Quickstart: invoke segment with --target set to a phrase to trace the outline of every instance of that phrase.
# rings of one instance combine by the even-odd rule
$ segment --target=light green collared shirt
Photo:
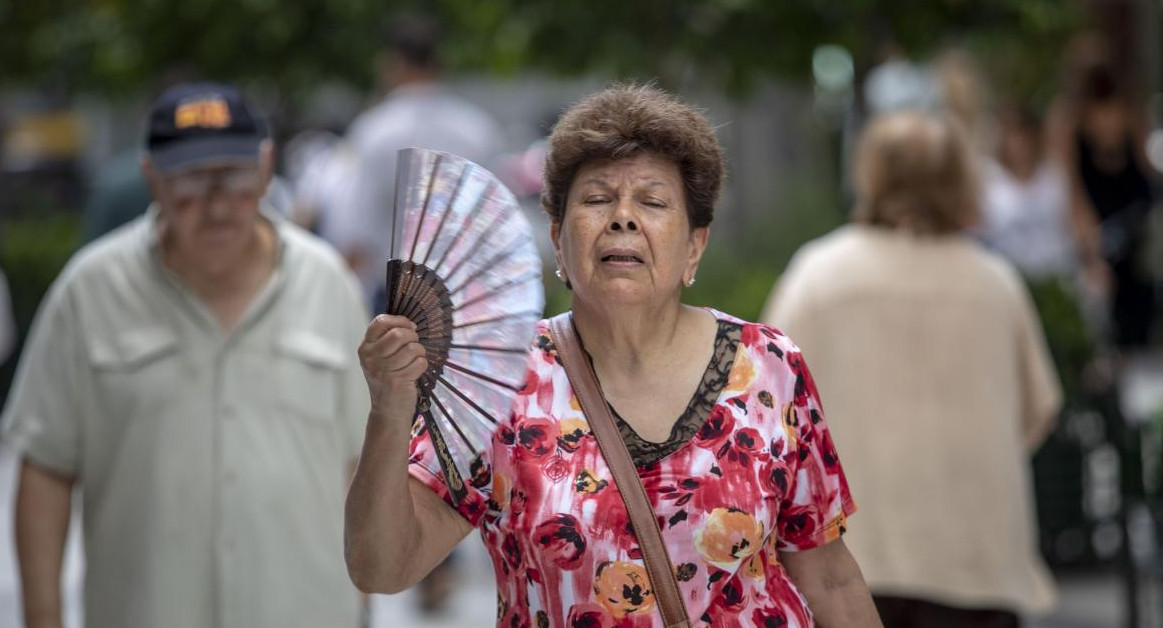
[[[345,572],[342,545],[343,498],[348,464],[357,456],[368,411],[368,396],[356,352],[368,322],[355,280],[336,253],[318,239],[278,218],[272,218],[281,246],[277,269],[232,334],[224,335],[206,306],[161,265],[156,239],[156,213],[152,211],[81,250],[57,279],[37,315],[2,422],[4,437],[17,445],[31,462],[76,478],[83,494],[86,559],[85,610],[87,628],[157,628],[355,627],[358,620],[358,597]]]

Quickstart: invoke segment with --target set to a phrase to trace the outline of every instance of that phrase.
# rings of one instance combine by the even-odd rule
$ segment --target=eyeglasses
[[[183,205],[205,202],[213,192],[217,192],[229,197],[239,198],[259,194],[260,174],[257,168],[231,168],[221,170],[201,171],[180,174],[167,179],[169,190],[176,203]]]

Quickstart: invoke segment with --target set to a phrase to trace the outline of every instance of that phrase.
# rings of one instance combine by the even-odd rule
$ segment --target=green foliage
[[[6,219],[0,231],[0,266],[8,280],[14,319],[21,338],[27,333],[42,298],[70,257],[81,239],[81,223],[79,214],[37,212]],[[0,369],[0,402],[4,399],[17,362],[15,354]]]
[[[744,228],[714,235],[699,269],[696,285],[686,291],[683,298],[687,303],[710,306],[747,320],[757,321],[768,295],[779,276],[798,248],[805,243],[826,233],[844,222],[843,202],[834,184],[826,179],[807,178],[792,184],[774,199],[770,211],[747,220]]]
[[[757,321],[767,295],[774,285],[779,273],[777,269],[768,265],[758,264],[729,250],[709,251],[701,265],[696,285],[684,292],[684,300],[687,304],[711,307],[746,320]]]
[[[75,2],[62,0],[0,0],[0,22],[6,25],[0,41],[0,61],[9,76],[30,82],[61,85],[115,94],[150,86],[152,80],[174,70],[224,79],[257,81],[271,80],[290,92],[328,77],[343,77],[366,85],[378,37],[378,21],[386,9],[379,4],[357,0],[303,0],[293,3],[278,3],[271,0],[91,0]]]
[[[551,269],[543,275],[546,289],[545,295],[546,301],[544,313],[545,317],[551,317],[564,312],[570,309],[570,303],[571,295],[570,291],[565,288],[564,284],[555,277]]]
[[[5,271],[13,301],[13,314],[19,328],[26,330],[42,297],[74,251],[80,241],[81,222],[78,214],[56,213],[42,216],[29,216],[6,220],[0,230],[0,267]]]
[[[1076,404],[1086,396],[1081,383],[1082,373],[1095,354],[1095,346],[1075,294],[1060,281],[1047,281],[1027,284],[1040,320],[1047,342],[1064,390],[1065,397],[1068,404]]]
[[[532,67],[567,76],[598,71],[613,76],[657,78],[673,89],[695,82],[718,87],[737,94],[745,92],[760,78],[774,76],[802,79],[809,76],[813,51],[823,43],[841,44],[861,63],[871,63],[884,41],[892,37],[907,53],[922,56],[960,39],[977,49],[1019,51],[1006,57],[1004,68],[1031,67],[1025,74],[1046,80],[1045,64],[1054,62],[1060,43],[1081,24],[1080,4],[1048,0],[948,0],[924,2],[909,0],[797,0],[776,2],[759,0],[592,0],[585,2],[551,2],[544,0],[445,0],[434,3],[452,24],[457,35],[450,57],[455,67],[505,73]]]
[[[945,0],[926,2],[907,0],[634,0],[551,1],[547,0],[433,0],[429,1],[307,0],[281,4],[272,0],[0,0],[0,61],[6,80],[45,85],[68,85],[112,94],[137,89],[174,67],[182,67],[210,77],[273,84],[292,94],[321,80],[338,78],[368,86],[383,23],[394,11],[418,5],[443,17],[448,29],[446,61],[451,70],[508,74],[531,69],[566,75],[589,73],[657,78],[673,89],[696,83],[742,93],[764,76],[807,77],[813,50],[823,42],[845,45],[861,65],[872,63],[879,45],[891,36],[910,54],[924,55],[952,40],[963,40],[983,51],[996,51],[1002,67],[1021,80],[1051,81],[1047,71],[1066,36],[1080,23],[1080,4],[1055,0]]]

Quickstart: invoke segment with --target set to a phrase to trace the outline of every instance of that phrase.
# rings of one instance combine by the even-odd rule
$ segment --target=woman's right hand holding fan
[[[382,314],[373,319],[358,350],[360,361],[370,392],[372,415],[382,417],[403,416],[410,421],[414,413],[417,395],[415,382],[427,370],[426,350],[419,340],[415,323],[405,317]]]
[[[362,452],[350,487],[345,510],[345,557],[350,577],[357,588],[366,593],[397,593],[416,583],[447,555],[472,529],[471,525],[422,484],[408,474],[409,437],[417,399],[417,381],[427,368],[426,352],[418,337],[415,324],[404,316],[378,315],[370,324],[358,352],[371,397],[372,407]]]

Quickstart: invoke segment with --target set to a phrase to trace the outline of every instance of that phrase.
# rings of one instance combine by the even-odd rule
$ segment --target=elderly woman
[[[809,373],[797,347],[780,332],[712,310],[683,306],[681,291],[694,282],[724,171],[722,152],[707,121],[688,106],[652,87],[620,86],[592,95],[567,111],[550,136],[543,204],[550,216],[559,278],[571,289],[574,322],[656,516],[692,626],[812,626],[861,627],[880,625],[860,572],[840,538],[854,506]],[[347,554],[350,576],[364,592],[398,592],[418,581],[473,529],[478,527],[494,562],[498,589],[497,626],[663,626],[654,594],[624,503],[562,367],[548,325],[543,323],[530,353],[526,387],[517,395],[510,418],[498,427],[483,465],[492,477],[472,481],[468,496],[454,508],[425,430],[410,435],[416,398],[414,382],[426,366],[411,322],[382,315],[371,323],[360,351],[373,402],[363,454],[347,501]]]
[[[977,246],[964,232],[978,221],[977,187],[965,141],[949,122],[917,113],[897,113],[871,123],[855,161],[859,201],[853,223],[807,245],[795,256],[761,318],[793,333],[812,363],[855,488],[865,502],[861,522],[849,537],[853,553],[864,569],[886,628],[1017,627],[1020,613],[1046,610],[1053,600],[1052,586],[1035,544],[1029,455],[1051,427],[1060,402],[1059,386],[1031,302],[1019,277],[1005,262]]]

